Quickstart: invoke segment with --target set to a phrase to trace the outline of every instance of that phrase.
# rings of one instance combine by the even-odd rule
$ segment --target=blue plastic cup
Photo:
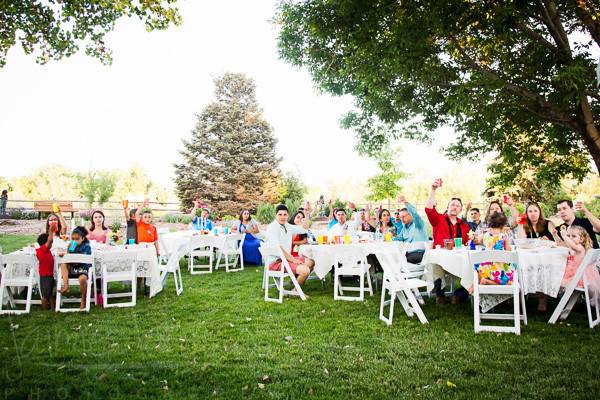
[[[213,229],[213,233],[215,236],[218,235],[218,230],[219,229],[215,228]]]
[[[70,245],[69,250],[71,252],[75,251],[76,247],[77,247],[77,243],[73,240]]]
[[[226,235],[229,234],[229,228],[228,227],[224,227],[224,232]]]
[[[134,245],[135,243],[135,239],[128,239],[128,244],[130,245]]]

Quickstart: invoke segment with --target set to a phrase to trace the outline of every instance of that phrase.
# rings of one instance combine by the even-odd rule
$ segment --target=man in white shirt
[[[267,227],[266,234],[266,244],[269,246],[279,246],[284,256],[288,262],[292,271],[297,277],[298,282],[301,286],[308,277],[314,265],[314,261],[305,257],[294,257],[290,254],[292,250],[292,239],[295,234],[305,234],[310,220],[304,219],[303,226],[288,224],[288,210],[285,205],[281,204],[276,207],[276,216],[274,221]],[[268,265],[270,270],[280,270],[281,266],[281,259]]]
[[[353,224],[347,221],[347,217],[346,213],[344,209],[338,209],[336,213],[336,218],[338,223],[332,226],[328,231],[328,237],[331,237],[348,235],[352,238],[356,237],[356,232]]]

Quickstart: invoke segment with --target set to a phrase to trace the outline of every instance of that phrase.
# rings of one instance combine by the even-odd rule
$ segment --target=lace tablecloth
[[[223,235],[214,236],[213,234],[200,235],[197,231],[185,230],[183,231],[179,231],[163,234],[160,238],[161,245],[165,246],[168,254],[171,254],[181,244],[185,244],[189,249],[193,239],[195,247],[208,246],[212,246],[215,248],[222,248],[225,236]]]
[[[370,242],[366,243],[345,244],[327,245],[302,245],[299,249],[299,255],[310,258],[315,261],[314,273],[322,280],[331,271],[336,261],[337,256],[346,249],[351,247],[358,248],[364,251],[365,256],[373,254],[377,251],[385,252],[396,247],[404,248],[403,244],[399,242]]]
[[[521,286],[525,294],[540,292],[553,297],[557,297],[565,270],[568,254],[568,249],[564,248],[537,248],[532,250],[521,249],[517,250],[519,257],[519,267],[521,271]]]

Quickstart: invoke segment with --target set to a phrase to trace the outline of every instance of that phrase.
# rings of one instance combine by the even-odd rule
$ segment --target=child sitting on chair
[[[51,230],[49,234],[43,233],[37,237],[37,242],[40,246],[36,250],[36,254],[39,266],[39,286],[41,297],[41,301],[42,309],[47,310],[55,310],[55,299],[53,295],[54,283],[54,259],[51,250],[55,233],[56,233],[57,227],[56,230]]]
[[[87,290],[88,272],[91,267],[91,264],[61,264],[61,274],[63,282],[61,293],[66,293],[69,291],[68,278],[78,278],[80,285],[81,300],[80,309],[86,309],[86,296]],[[92,250],[89,241],[87,238],[88,232],[86,228],[82,226],[77,226],[72,233],[72,242],[68,249],[68,253],[77,254],[83,254],[92,255]]]
[[[126,244],[134,244],[138,243],[137,234],[137,223],[136,219],[137,209],[129,209],[128,207],[124,207],[124,213],[125,215],[127,228],[126,229]]]
[[[586,252],[592,248],[592,240],[584,227],[573,225],[567,229],[564,224],[561,228],[561,235],[565,243],[570,249],[565,272],[562,280],[561,287],[566,287],[571,280],[572,280],[586,255]],[[595,265],[590,265],[585,271],[585,276],[588,286],[591,305],[595,305],[597,299],[600,294],[600,274]],[[578,287],[583,288],[583,278],[578,283]]]
[[[508,232],[506,232],[507,218],[503,213],[496,212],[488,217],[487,224],[489,229],[483,236],[483,243],[487,250],[502,250],[511,251],[511,247],[509,243],[509,239]],[[492,263],[483,263],[479,264],[477,269],[480,284],[505,285],[510,285],[513,281],[513,270],[509,264],[498,262]]]

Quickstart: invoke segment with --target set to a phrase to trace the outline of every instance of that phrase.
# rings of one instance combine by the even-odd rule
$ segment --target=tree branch
[[[461,45],[457,42],[455,38],[451,37],[450,41],[456,48],[467,63],[475,70],[481,73],[483,76],[491,81],[502,83],[503,89],[509,93],[529,102],[530,103],[524,105],[530,110],[536,106],[542,110],[546,114],[542,114],[537,111],[536,115],[540,116],[547,120],[557,123],[567,128],[572,129],[577,126],[577,122],[575,118],[560,108],[550,103],[542,96],[532,92],[525,88],[511,83],[503,79],[494,71],[485,66],[481,65],[470,56]]]
[[[519,21],[517,25],[527,36],[540,44],[544,47],[549,49],[554,52],[559,50],[556,46],[549,41],[542,35],[532,29],[523,22]]]
[[[549,0],[537,0],[543,14],[541,17],[559,49],[564,50],[569,57],[572,57],[572,55],[568,39],[560,21],[554,2]]]
[[[590,33],[595,42],[600,46],[600,21],[594,20],[591,14],[587,8],[587,2],[575,0],[576,9],[575,9],[577,14],[581,19],[584,25]]]

